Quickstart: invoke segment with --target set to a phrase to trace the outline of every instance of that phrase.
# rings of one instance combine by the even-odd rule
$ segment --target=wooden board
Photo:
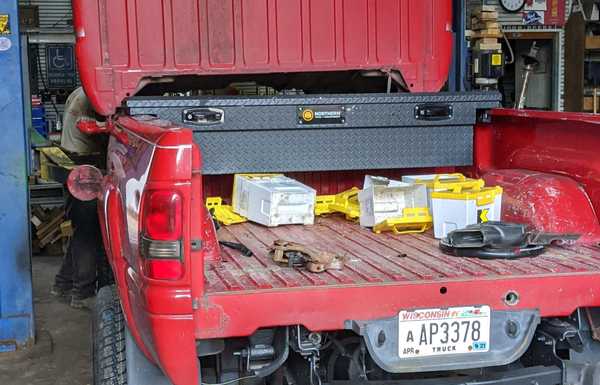
[[[586,36],[585,41],[585,49],[600,49],[600,36]]]

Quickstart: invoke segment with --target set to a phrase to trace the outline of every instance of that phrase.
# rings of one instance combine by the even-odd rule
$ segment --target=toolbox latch
[[[421,105],[417,105],[415,108],[415,117],[417,120],[434,121],[440,121],[452,119],[453,115],[453,108],[451,105],[443,104],[425,104]]]
[[[183,111],[183,122],[188,124],[199,125],[210,125],[223,123],[224,121],[225,114],[223,110],[214,108],[201,108],[197,109],[191,109]]]

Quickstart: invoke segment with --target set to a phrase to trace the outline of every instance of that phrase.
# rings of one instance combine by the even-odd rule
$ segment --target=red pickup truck
[[[598,384],[600,369],[600,260],[598,212],[600,208],[600,119],[587,115],[498,109],[498,95],[492,92],[440,93],[448,76],[452,46],[451,0],[97,0],[73,0],[81,80],[97,111],[108,117],[108,125],[95,131],[111,133],[109,153],[99,206],[103,235],[116,286],[100,289],[93,324],[94,384],[256,385],[445,384]],[[578,244],[552,246],[539,257],[508,260],[479,260],[442,254],[432,234],[404,235],[376,234],[338,216],[317,218],[315,225],[267,228],[250,222],[216,229],[204,199],[231,195],[234,173],[283,172],[316,189],[319,194],[334,194],[360,184],[366,173],[394,178],[415,173],[461,172],[504,188],[503,218],[546,232],[581,234]],[[274,264],[269,248],[279,238],[346,255],[346,267],[318,274]],[[220,245],[219,241],[237,242],[251,250],[253,256]],[[307,109],[318,113],[310,120],[302,115]],[[437,322],[455,316],[456,322]]]

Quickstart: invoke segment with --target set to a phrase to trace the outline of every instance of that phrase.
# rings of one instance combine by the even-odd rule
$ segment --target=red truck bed
[[[269,228],[249,223],[224,227],[219,232],[219,239],[242,243],[254,252],[254,257],[244,257],[240,252],[226,248],[222,249],[222,262],[211,263],[206,270],[207,290],[210,294],[288,288],[301,288],[374,284],[380,285],[398,283],[440,282],[481,279],[509,279],[524,277],[600,272],[600,248],[580,247],[574,248],[553,247],[540,257],[508,261],[492,261],[448,256],[442,253],[431,233],[410,235],[376,234],[339,216],[324,218],[319,218],[314,226],[289,226]],[[281,239],[294,241],[326,251],[348,256],[348,263],[342,271],[330,271],[320,274],[279,266],[272,261],[269,250],[274,241]]]

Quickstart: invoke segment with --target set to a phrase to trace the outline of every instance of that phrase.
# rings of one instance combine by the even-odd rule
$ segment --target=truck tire
[[[125,338],[125,323],[119,299],[117,294],[115,285],[102,287],[98,293],[95,306],[92,315],[92,373],[94,385],[127,385],[126,341]]]

